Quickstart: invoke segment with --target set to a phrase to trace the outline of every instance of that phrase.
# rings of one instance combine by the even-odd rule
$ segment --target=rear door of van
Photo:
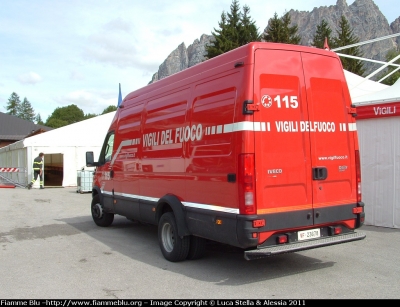
[[[338,206],[356,203],[356,186],[354,152],[354,134],[348,132],[355,129],[354,120],[349,112],[350,100],[340,60],[335,56],[326,55],[309,53],[299,50],[255,49],[254,84],[254,103],[259,103],[259,110],[254,112],[254,125],[262,127],[255,135],[255,153],[257,177],[256,189],[257,197],[257,214],[265,214],[269,216],[266,223],[268,229],[286,229],[343,220],[348,218]]]

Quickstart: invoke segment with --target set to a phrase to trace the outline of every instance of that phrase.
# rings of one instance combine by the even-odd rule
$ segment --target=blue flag
[[[119,107],[122,102],[121,86],[121,85],[119,82],[119,90],[118,103],[117,107]]]

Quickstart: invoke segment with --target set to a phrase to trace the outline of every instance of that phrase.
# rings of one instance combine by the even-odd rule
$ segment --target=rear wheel
[[[179,237],[178,232],[177,223],[176,225],[175,217],[172,212],[167,212],[161,216],[158,227],[158,237],[160,248],[165,259],[172,262],[176,262],[184,260],[187,256],[189,252],[190,244],[190,236]]]
[[[104,213],[103,208],[100,202],[100,198],[99,195],[95,195],[92,200],[91,207],[92,217],[97,226],[106,227],[111,225],[114,219],[114,214],[105,212]]]
[[[203,238],[198,237],[194,236],[191,236],[190,239],[190,246],[188,255],[186,259],[193,260],[202,258],[204,256],[206,249],[206,240]]]

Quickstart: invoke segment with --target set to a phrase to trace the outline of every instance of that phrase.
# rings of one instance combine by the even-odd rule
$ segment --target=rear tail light
[[[288,242],[288,236],[286,235],[279,235],[277,238],[277,243],[279,244],[283,244]]]
[[[360,157],[359,150],[355,150],[355,155],[356,169],[356,173],[357,191],[357,202],[361,202],[361,170]]]
[[[339,226],[331,226],[330,225],[329,230],[330,235],[337,235],[342,233],[342,228]]]
[[[254,154],[239,154],[239,161],[238,166],[239,168],[238,173],[239,195],[239,208],[240,214],[244,214],[248,215],[255,214],[256,212],[255,187],[255,163]]]
[[[265,219],[260,219],[256,220],[253,220],[253,224],[252,222],[254,228],[260,228],[265,226]]]
[[[337,235],[341,233],[342,233],[342,228],[340,227],[334,227],[334,234]]]

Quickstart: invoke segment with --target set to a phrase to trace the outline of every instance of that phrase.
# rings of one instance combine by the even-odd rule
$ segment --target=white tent
[[[85,167],[85,155],[86,151],[93,151],[95,155],[99,155],[103,141],[113,118],[116,112],[111,112],[104,115],[99,116],[33,136],[14,143],[0,149],[0,166],[19,168],[19,173],[8,174],[11,180],[22,185],[27,184],[31,179],[33,174],[32,167],[32,161],[41,152],[45,153],[44,160],[44,167],[45,171],[44,184],[46,186],[57,177],[58,182],[55,186],[77,186],[77,171]]]
[[[360,77],[345,71],[345,74],[353,104],[357,107],[357,127],[359,138],[361,160],[362,184],[363,199],[366,205],[365,209],[366,215],[365,224],[371,225],[400,228],[400,137],[400,80],[390,87],[366,79],[376,75],[390,65],[398,68],[399,64],[394,63],[400,58],[400,54],[386,63],[370,59],[337,53],[341,57],[351,58],[384,65],[364,78]],[[333,49],[334,52],[400,36],[400,32],[386,36]]]
[[[366,225],[371,225],[395,228],[400,228],[400,78],[395,84],[379,91],[365,95],[353,98],[353,102],[357,108],[357,127],[359,138],[362,169],[362,189],[363,199],[365,203],[366,221]]]
[[[359,99],[364,99],[369,96],[379,91],[389,88],[389,86],[384,84],[379,83],[362,77],[346,70],[344,70],[345,77],[347,82],[351,97],[353,102]]]
[[[400,101],[400,79],[398,79],[396,83],[391,86],[383,85],[382,83],[383,88],[382,89],[377,91],[373,91],[366,96],[358,96],[352,97],[353,103],[357,104],[358,105],[365,105],[365,104],[369,105],[375,103],[381,103],[396,102]],[[373,83],[380,84],[376,82],[375,82]]]

